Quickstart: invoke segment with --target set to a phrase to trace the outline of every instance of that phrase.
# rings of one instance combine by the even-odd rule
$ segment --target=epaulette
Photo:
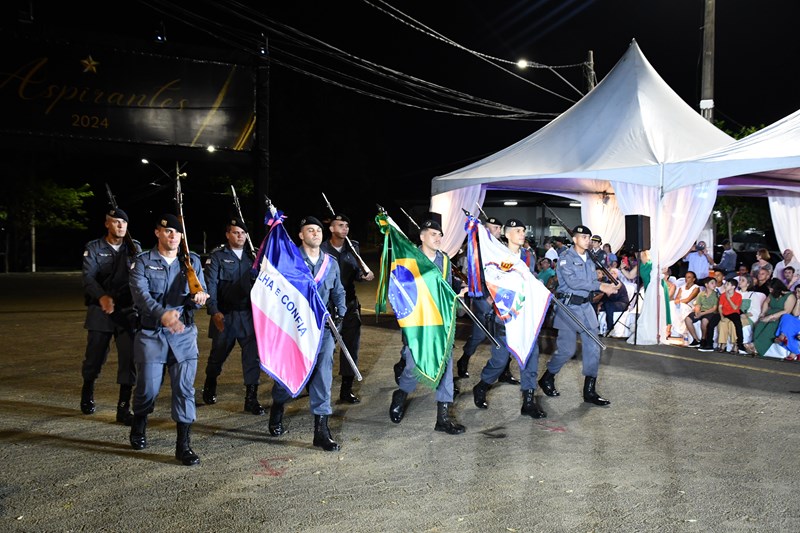
[[[151,251],[149,250],[144,250],[138,253],[137,253],[136,257],[138,258],[143,256],[149,253]]]
[[[223,244],[217,247],[213,249],[212,249],[210,253],[213,253],[224,250],[225,249],[225,245]]]

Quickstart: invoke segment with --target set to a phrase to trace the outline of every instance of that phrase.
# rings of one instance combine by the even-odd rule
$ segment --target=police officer
[[[342,326],[341,336],[353,360],[357,364],[360,345],[361,327],[361,307],[356,292],[355,281],[372,281],[375,275],[372,271],[364,273],[356,256],[359,252],[359,243],[353,240],[349,241],[353,248],[349,246],[347,237],[349,233],[350,220],[346,215],[339,213],[331,221],[329,227],[331,237],[320,246],[321,250],[336,259],[340,270],[341,282],[345,290],[347,307]],[[339,399],[343,402],[353,404],[360,402],[360,398],[353,393],[354,371],[340,350],[339,372],[342,377]]]
[[[599,281],[596,272],[596,266],[588,255],[588,250],[592,233],[586,226],[578,225],[573,230],[573,246],[562,254],[559,259],[557,296],[587,328],[599,337],[597,315],[592,304],[591,295],[592,291],[600,291],[609,296],[617,292],[618,287],[612,284]],[[602,406],[609,405],[610,401],[601,397],[596,391],[596,381],[599,369],[600,347],[567,315],[557,307],[554,320],[554,328],[559,330],[556,342],[556,350],[547,365],[547,369],[538,382],[544,394],[552,397],[561,395],[555,386],[554,379],[565,363],[572,358],[576,351],[577,334],[581,335],[583,349],[582,358],[584,381],[583,397],[585,402]]]
[[[250,294],[254,278],[252,273],[253,259],[245,248],[247,230],[243,221],[234,216],[226,222],[226,244],[213,250],[206,262],[205,274],[208,290],[207,312],[211,317],[208,336],[213,342],[205,371],[206,375],[202,395],[205,404],[216,404],[217,377],[221,374],[223,364],[238,341],[241,350],[242,370],[245,388],[244,410],[255,415],[261,415],[265,412],[257,397],[261,369],[251,309]]]
[[[440,224],[432,220],[426,220],[422,225],[420,231],[421,244],[419,248],[446,276],[446,281],[454,286],[454,290],[462,295],[466,292],[467,286],[461,288],[458,280],[453,280],[449,257],[440,250],[443,234]],[[452,369],[452,346],[447,357],[447,364],[436,390],[437,410],[437,419],[434,429],[451,434],[459,434],[464,433],[465,427],[457,422],[451,415],[449,411],[453,401],[454,391]],[[400,423],[405,415],[407,396],[416,389],[417,381],[413,374],[413,370],[415,365],[412,352],[407,344],[405,336],[403,336],[403,346],[401,351],[405,364],[399,378],[399,389],[394,391],[389,411],[390,419],[393,423]]]
[[[341,328],[346,305],[344,288],[341,282],[338,263],[320,249],[323,235],[323,227],[321,222],[312,215],[300,219],[300,255],[308,266],[312,275],[317,281],[317,291],[334,318],[337,328]],[[326,451],[336,451],[340,449],[340,445],[332,439],[328,425],[328,418],[332,414],[331,399],[333,356],[335,342],[332,332],[326,326],[319,349],[315,366],[309,380],[309,397],[310,407],[315,419],[313,445],[321,448]],[[281,436],[287,431],[283,424],[284,405],[291,399],[291,393],[276,381],[272,389],[272,402],[268,428],[271,436]]]
[[[206,303],[209,296],[204,290],[191,295],[188,284],[193,271],[202,287],[206,286],[199,256],[191,252],[188,260],[191,265],[191,272],[179,252],[182,236],[182,224],[175,215],[165,214],[157,222],[155,232],[158,244],[150,250],[139,254],[130,274],[130,282],[134,300],[140,314],[140,328],[135,337],[134,356],[138,376],[134,398],[130,445],[137,450],[147,447],[146,428],[148,415],[153,412],[166,367],[171,383],[171,417],[177,423],[176,458],[186,466],[198,464],[200,459],[190,446],[190,427],[196,416],[195,393],[193,385],[196,375],[198,354],[197,329],[194,319],[194,310]]]
[[[82,369],[83,382],[80,407],[84,414],[95,413],[94,385],[107,358],[111,339],[115,338],[118,360],[117,382],[120,386],[116,417],[117,422],[131,425],[130,400],[136,375],[133,360],[133,339],[136,316],[128,280],[128,273],[135,257],[141,250],[138,242],[126,238],[129,220],[127,214],[121,209],[111,209],[105,215],[106,237],[87,242],[83,256],[82,274],[87,312],[84,327],[88,330],[87,343]]]
[[[464,346],[462,355],[456,363],[457,374],[459,378],[469,378],[468,366],[470,357],[476,352],[478,346],[487,338],[482,328],[473,322],[471,334]],[[472,298],[471,302],[473,314],[480,320],[485,322],[493,320],[494,313],[491,303],[485,298]],[[507,245],[506,237],[502,234],[502,222],[494,217],[488,217],[485,223],[486,228],[492,236]],[[520,384],[518,380],[510,373],[510,358],[505,368],[496,381],[515,385]],[[481,292],[486,296],[488,292],[484,284]]]
[[[481,379],[473,388],[474,404],[481,409],[488,409],[486,395],[489,388],[507,368],[511,355],[506,342],[505,326],[502,320],[495,315],[491,324],[494,331],[494,335],[500,344],[499,348],[493,345],[491,349],[491,356],[481,373]],[[539,349],[538,343],[534,342],[524,368],[521,369],[521,386],[523,400],[521,414],[536,418],[545,418],[547,415],[535,401],[536,378],[538,370]],[[526,229],[524,223],[517,219],[510,219],[505,223],[504,233],[509,251],[524,261],[525,251],[524,246]],[[535,276],[535,264],[527,265],[532,276]]]

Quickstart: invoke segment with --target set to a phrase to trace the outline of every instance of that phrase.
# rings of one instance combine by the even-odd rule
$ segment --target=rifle
[[[483,214],[484,218],[487,220],[489,218],[485,212],[482,208],[481,205],[476,202],[476,206],[477,206],[481,214]],[[463,208],[461,209],[465,211],[467,211],[463,209]]]
[[[351,252],[352,252],[358,261],[361,268],[365,276],[370,274],[371,272],[368,266],[357,252],[351,242],[348,236],[345,236],[345,239]],[[336,213],[332,207],[326,196],[323,191],[322,195],[331,214],[335,217]]]
[[[183,211],[183,194],[181,189],[180,178],[188,176],[186,172],[181,173],[180,168],[176,160],[176,195],[177,217],[181,225],[182,239],[181,244],[182,258],[185,268],[190,295],[194,296],[196,294],[205,291],[191,263],[190,253]]]
[[[130,232],[126,230],[126,233],[124,239],[126,246],[129,258],[135,258],[138,252],[137,251],[136,246]],[[109,185],[105,183],[106,190],[110,205],[114,210],[118,209],[118,205],[112,192]]]
[[[611,274],[603,264],[599,261],[591,250],[587,249],[587,254],[595,264],[613,284],[619,286],[620,282]],[[573,231],[567,227],[560,217],[548,206],[543,203],[542,205],[555,217],[558,222],[572,238],[573,236]]]
[[[240,203],[233,185],[231,185],[231,189],[233,197],[233,201],[240,219],[240,220],[245,221],[241,210]],[[246,232],[246,237],[250,247],[251,252],[254,256],[256,252],[250,236],[249,232]]]

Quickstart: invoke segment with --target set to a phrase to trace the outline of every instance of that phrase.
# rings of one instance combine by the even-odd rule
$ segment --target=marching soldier
[[[454,396],[454,389],[452,367],[452,346],[447,359],[447,364],[436,390],[437,410],[437,418],[434,430],[453,434],[460,434],[465,432],[465,427],[457,422],[450,412]],[[405,414],[407,396],[416,389],[417,381],[413,374],[414,364],[413,355],[404,337],[404,343],[401,353],[405,363],[398,379],[399,387],[393,394],[389,412],[391,422],[400,424]],[[452,272],[449,266],[450,260],[440,249],[443,235],[440,224],[432,220],[427,220],[422,225],[420,231],[420,249],[446,276],[446,282],[453,284]],[[467,289],[466,285],[461,290],[459,296],[463,295]],[[457,292],[459,281],[454,285]]]
[[[359,252],[359,245],[357,241],[349,240],[354,249],[349,248],[347,237],[349,232],[350,219],[342,213],[336,215],[330,223],[329,228],[331,234],[330,238],[321,245],[320,249],[337,260],[339,267],[342,284],[345,290],[347,307],[342,326],[341,336],[353,360],[357,364],[360,345],[361,327],[361,307],[356,292],[355,281],[372,281],[374,277],[374,272],[364,273],[356,256]],[[360,402],[360,398],[353,393],[354,373],[352,367],[346,360],[344,354],[340,352],[340,358],[339,371],[342,377],[341,387],[339,397],[340,401],[353,404]]]
[[[478,346],[487,338],[483,330],[477,324],[473,324],[472,331],[463,349],[462,355],[456,363],[458,378],[469,378],[468,370],[469,360],[476,351]],[[493,320],[494,312],[490,303],[484,298],[473,298],[471,302],[473,312],[478,319],[489,322]],[[499,240],[504,244],[508,242],[502,232],[502,223],[496,217],[488,217],[485,226],[492,236]],[[505,368],[498,378],[499,382],[515,385],[521,383],[513,375],[510,370],[510,357]],[[483,294],[488,294],[484,285],[482,289]]]
[[[491,385],[499,379],[503,372],[507,370],[511,357],[506,340],[505,326],[501,318],[495,315],[493,321],[493,328],[500,347],[492,346],[491,357],[487,362],[481,373],[481,379],[473,388],[474,404],[481,409],[488,409],[486,395]],[[536,418],[545,418],[547,415],[535,401],[536,378],[538,370],[539,351],[538,343],[534,342],[526,363],[525,367],[521,369],[521,388],[523,399],[521,414]],[[510,253],[518,255],[523,261],[527,251],[523,247],[525,240],[525,225],[517,219],[510,219],[505,223],[504,233]],[[531,275],[535,277],[535,265],[528,264]]]
[[[245,387],[244,410],[255,415],[263,415],[265,411],[258,400],[257,395],[261,370],[251,308],[250,293],[254,278],[252,272],[253,260],[245,248],[247,230],[244,222],[237,218],[231,218],[226,225],[226,244],[213,250],[206,262],[205,276],[209,295],[207,311],[211,317],[208,334],[212,341],[212,346],[205,372],[206,376],[202,393],[204,404],[216,404],[217,377],[221,374],[223,364],[238,341],[242,354],[242,371]]]
[[[590,297],[593,291],[600,291],[609,296],[617,292],[618,287],[611,283],[600,282],[597,277],[595,264],[588,255],[588,249],[590,245],[591,231],[586,226],[578,225],[573,230],[573,246],[560,256],[558,262],[558,285],[556,297],[590,330],[599,336],[599,328],[596,314]],[[602,406],[609,405],[610,401],[601,397],[596,390],[596,381],[599,369],[600,347],[593,341],[570,319],[560,309],[556,309],[553,327],[559,330],[556,343],[557,348],[547,365],[547,370],[538,382],[544,394],[553,397],[561,395],[554,384],[555,377],[566,362],[572,358],[577,349],[577,334],[581,335],[583,348],[582,359],[584,382],[583,397],[585,402]]]
[[[341,283],[338,262],[320,250],[323,233],[322,223],[312,215],[300,219],[299,237],[301,242],[300,254],[308,266],[317,283],[317,291],[334,318],[337,329],[341,327],[345,307],[345,290]],[[321,448],[325,451],[336,451],[340,449],[340,445],[332,439],[328,425],[328,419],[332,412],[330,397],[331,397],[333,354],[335,343],[332,332],[326,327],[321,341],[315,366],[308,382],[310,407],[315,419],[313,445]],[[272,436],[281,436],[287,431],[283,424],[284,405],[291,399],[291,393],[276,381],[272,389],[272,400],[268,428]]]
[[[128,280],[128,274],[134,256],[142,250],[137,242],[126,238],[129,220],[128,216],[123,210],[113,208],[105,214],[106,237],[87,242],[83,256],[82,274],[87,312],[84,327],[88,330],[87,343],[82,369],[83,383],[80,406],[84,414],[95,413],[94,385],[107,358],[112,337],[115,341],[118,359],[117,382],[120,386],[116,417],[117,422],[131,425],[130,400],[136,376],[133,361],[133,341],[136,316]],[[129,249],[133,242],[134,250]]]
[[[147,448],[146,431],[148,415],[153,412],[166,368],[171,380],[171,417],[177,423],[176,458],[187,466],[199,464],[200,459],[190,446],[190,428],[196,417],[195,392],[193,385],[196,375],[198,354],[197,329],[194,319],[194,310],[206,303],[209,296],[204,290],[191,295],[188,282],[191,272],[179,253],[182,236],[182,224],[174,214],[163,214],[155,226],[157,245],[150,250],[139,254],[129,277],[134,301],[140,313],[140,328],[135,337],[134,356],[138,376],[134,398],[130,443],[134,450]],[[201,286],[205,285],[199,256],[191,252],[188,260]]]

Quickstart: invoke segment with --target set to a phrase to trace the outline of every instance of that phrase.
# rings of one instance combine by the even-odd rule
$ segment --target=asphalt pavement
[[[582,532],[755,532],[800,531],[797,491],[800,364],[699,351],[673,346],[637,346],[606,338],[597,390],[613,402],[609,408],[596,407],[582,402],[580,360],[570,361],[557,378],[560,398],[538,397],[548,417],[537,421],[520,415],[521,396],[518,387],[497,384],[488,392],[489,410],[476,409],[470,393],[490,352],[485,343],[471,361],[471,378],[460,380],[454,413],[468,431],[456,437],[433,431],[437,409],[433,392],[420,386],[413,395],[405,418],[399,426],[390,422],[387,409],[395,386],[391,366],[398,358],[402,340],[393,316],[374,316],[374,283],[359,285],[364,314],[360,369],[365,379],[355,387],[363,402],[356,405],[335,405],[330,425],[342,451],[327,453],[312,446],[313,419],[304,396],[287,406],[287,434],[275,439],[267,432],[267,418],[243,412],[244,391],[238,347],[227,361],[218,386],[219,403],[206,407],[200,396],[210,344],[205,316],[200,315],[200,358],[196,383],[198,414],[191,447],[201,456],[201,465],[185,468],[174,459],[175,423],[170,419],[168,379],[150,418],[147,450],[135,451],[128,444],[128,428],[115,422],[116,354],[113,348],[96,387],[97,413],[85,416],[79,411],[80,368],[86,341],[80,273],[0,274],[0,530],[12,532],[202,532],[459,531]],[[460,318],[455,351],[458,358],[471,326]],[[264,375],[258,397],[268,406],[271,381]],[[552,345],[551,332],[544,332],[543,341]]]

